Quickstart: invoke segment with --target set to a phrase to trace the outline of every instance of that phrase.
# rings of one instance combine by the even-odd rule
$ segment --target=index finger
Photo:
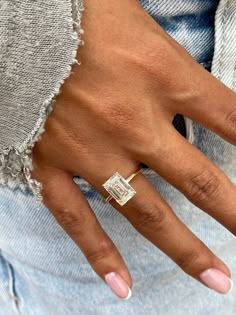
[[[185,116],[199,123],[210,130],[214,132],[230,143],[236,145],[236,93],[230,89],[201,66],[194,62],[191,68],[192,72],[190,77],[193,78],[188,82],[189,96],[186,100],[182,100],[180,105],[178,102],[173,102],[171,105],[172,110]]]

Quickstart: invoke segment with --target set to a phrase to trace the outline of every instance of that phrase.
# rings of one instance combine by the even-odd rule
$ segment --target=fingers
[[[163,144],[152,148],[152,153],[143,156],[143,162],[153,169],[161,176],[180,191],[194,204],[206,212],[226,227],[230,231],[236,235],[236,187],[220,169],[205,157],[206,156],[193,146],[184,138],[170,125],[166,130],[168,137],[167,141]]]
[[[72,174],[52,168],[48,168],[44,170],[40,169],[40,179],[43,184],[43,197],[45,205],[49,208],[59,223],[63,228],[79,247],[95,272],[107,283],[115,294],[122,299],[125,299],[131,295],[130,289],[132,284],[132,280],[129,272],[122,258],[114,244],[104,231],[97,220],[95,215],[86,199],[76,184],[74,183]]]
[[[220,293],[227,293],[231,286],[230,278],[230,273],[228,269],[221,260],[214,255],[179,219],[167,203],[143,175],[140,173],[132,179],[132,186],[136,191],[135,196],[127,202],[124,206],[120,206],[113,198],[109,203],[126,217],[133,226],[145,237],[166,254],[174,261],[187,273],[199,281],[207,285],[209,284],[209,275],[211,275],[214,279],[210,287]],[[88,165],[88,171],[86,180],[92,184],[105,198],[108,194],[102,186],[102,184],[117,171],[125,178],[126,178],[137,169],[137,165],[133,162],[126,160],[113,159],[112,163],[107,161],[103,161],[103,165],[107,165],[106,169],[99,167],[95,169],[92,165]],[[218,271],[220,275],[225,280],[224,285],[217,282],[216,275]],[[208,278],[203,280],[203,275],[207,275]]]
[[[235,145],[236,143],[236,94],[222,83],[205,70],[203,69],[197,63],[196,68],[193,72],[191,81],[193,86],[192,97],[185,102],[181,102],[181,105],[176,102],[172,106],[176,113],[179,113],[190,118],[216,133],[227,141]]]

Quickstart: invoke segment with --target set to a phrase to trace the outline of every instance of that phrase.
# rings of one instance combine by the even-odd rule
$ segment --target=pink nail
[[[211,268],[203,272],[199,275],[200,279],[210,288],[221,294],[226,294],[231,292],[233,288],[233,283],[231,279],[222,272],[220,270],[213,268]]]
[[[105,280],[107,284],[116,295],[120,298],[124,300],[126,300],[130,298],[132,294],[132,292],[128,285],[127,284],[120,275],[114,272],[112,272],[105,275]]]

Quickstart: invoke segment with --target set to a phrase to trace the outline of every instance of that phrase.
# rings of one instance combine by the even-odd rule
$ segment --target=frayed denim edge
[[[42,183],[39,182],[31,177],[31,171],[33,170],[32,157],[32,151],[35,144],[41,137],[43,132],[45,131],[44,126],[49,115],[53,108],[56,96],[59,94],[61,87],[65,80],[70,75],[73,64],[80,64],[76,59],[78,47],[84,44],[83,40],[81,38],[82,31],[81,24],[82,13],[84,9],[83,0],[71,0],[71,10],[72,14],[71,19],[73,30],[72,35],[77,44],[75,49],[72,53],[72,60],[63,79],[59,83],[53,94],[43,103],[39,114],[39,118],[33,130],[19,148],[16,148],[12,146],[4,148],[0,155],[0,184],[3,185],[8,186],[12,189],[19,188],[23,191],[30,190],[36,198],[37,204],[39,208],[43,199],[41,194],[42,188]]]

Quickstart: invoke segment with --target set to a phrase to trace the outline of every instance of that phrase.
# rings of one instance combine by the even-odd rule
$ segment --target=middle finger
[[[152,145],[152,151],[142,156],[142,160],[146,164],[181,192],[194,204],[210,215],[226,227],[230,231],[236,235],[236,187],[228,178],[221,169],[212,162],[201,152],[191,144],[175,130],[173,126],[169,124],[166,128],[166,134],[168,134],[168,139],[163,143],[155,142],[159,145]]]

